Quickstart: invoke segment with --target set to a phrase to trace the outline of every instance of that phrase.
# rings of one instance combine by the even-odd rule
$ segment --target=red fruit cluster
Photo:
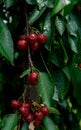
[[[49,113],[49,111],[47,107],[43,105],[42,107],[40,104],[37,110],[37,106],[34,106],[33,103],[27,102],[29,103],[21,103],[20,101],[12,100],[11,103],[12,108],[13,108],[17,109],[19,113],[21,116],[21,118],[22,122],[26,122],[30,123],[30,122],[34,121],[34,124],[36,127],[41,125],[41,123],[44,117],[48,115]]]
[[[30,33],[32,34],[28,34],[27,36],[25,35],[21,35],[17,44],[20,51],[21,50],[26,50],[28,45],[30,45],[30,47],[32,51],[36,51],[40,46],[41,44],[45,44],[47,40],[46,36],[43,34],[38,34],[38,35],[34,33]]]
[[[27,80],[30,85],[36,85],[38,81],[38,72],[32,72],[28,75]]]

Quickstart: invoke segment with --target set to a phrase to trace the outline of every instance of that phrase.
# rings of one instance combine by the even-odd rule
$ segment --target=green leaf
[[[3,56],[9,60],[11,64],[13,64],[14,56],[14,50],[13,43],[12,39],[11,34],[8,29],[6,25],[5,25],[1,19],[0,20],[0,52]]]
[[[52,107],[52,99],[54,91],[54,87],[55,87],[52,80],[47,73],[41,72],[39,74],[38,84],[39,94],[41,98],[43,103],[50,107],[51,105]]]
[[[17,0],[3,0],[4,4],[5,4],[6,8],[8,8],[15,4]]]
[[[43,121],[45,128],[45,130],[57,130],[56,126],[53,120],[49,117],[44,117]]]
[[[75,22],[76,18],[75,20],[71,15],[70,19],[72,20],[68,21],[70,20],[67,20],[68,24],[67,22],[67,27],[68,33],[72,36],[77,37],[78,27],[76,20]]]
[[[64,64],[67,64],[68,60],[68,56],[66,51],[66,47],[65,49],[64,44],[62,40],[60,40],[61,45],[64,53]]]
[[[24,0],[29,4],[36,4],[36,0]]]
[[[63,69],[63,71],[69,80],[70,80],[70,71],[68,66],[65,66]]]
[[[41,18],[40,17],[44,12],[46,9],[45,5],[40,11],[38,8],[34,8],[34,9],[31,14],[29,18],[29,24],[32,26],[35,21],[39,19],[37,18]]]
[[[68,36],[68,40],[70,47],[73,52],[78,53],[77,47],[77,43],[75,39],[70,36]]]
[[[18,122],[19,118],[17,114],[10,114],[6,116],[5,116],[2,121],[2,126],[1,130],[14,130],[14,129],[16,126]]]
[[[63,20],[58,16],[56,16],[55,22],[56,28],[61,36],[62,36],[65,30],[65,25]]]
[[[50,61],[57,66],[60,66],[60,62],[57,55],[56,55],[55,51],[51,51],[50,56]]]
[[[64,53],[61,47],[55,48],[54,47],[51,49],[50,56],[50,61],[57,66],[61,67],[64,63]],[[59,46],[60,46],[60,45],[59,44]],[[61,57],[60,58],[60,56],[61,56]]]
[[[80,104],[81,106],[81,92],[80,94],[81,90],[81,69],[77,67],[77,65],[75,63],[73,64],[69,67],[70,71],[71,83],[72,81],[73,87],[73,94],[76,99],[79,105]]]
[[[45,3],[47,7],[52,8],[53,8],[55,0],[49,0],[51,1],[47,0],[45,2]]]
[[[45,5],[45,4],[44,0],[35,0],[37,1],[37,5],[38,5],[40,11]]]
[[[64,100],[65,97],[69,89],[70,80],[66,77],[66,75],[60,70],[62,69],[56,69],[58,70],[54,70],[53,74],[53,78],[55,83],[58,95],[58,97],[60,100]],[[54,100],[54,95],[53,98]],[[55,96],[55,93],[54,94]]]
[[[48,110],[49,108],[49,112],[55,114],[60,115],[60,113],[57,109],[53,107],[49,107]]]
[[[55,92],[54,90],[53,100],[58,102],[59,100],[59,94],[57,89],[55,85]]]
[[[65,16],[71,12],[73,8],[79,1],[80,0],[71,0],[71,3],[64,8],[64,14]]]
[[[20,76],[20,78],[22,78],[27,75],[31,72],[31,69],[29,68],[25,70]]]
[[[71,3],[70,2],[69,0],[61,0],[63,1],[59,0],[56,0],[54,6],[53,10],[52,11],[51,16],[55,15],[56,14],[60,11],[66,6]]]
[[[28,123],[26,122],[24,123],[23,124],[21,128],[21,130],[29,130],[28,125]]]
[[[49,51],[51,48],[51,41],[52,29],[53,29],[52,26],[51,17],[50,12],[49,12],[46,17],[44,22],[43,31],[44,35],[45,34],[47,38],[47,42],[45,46]]]

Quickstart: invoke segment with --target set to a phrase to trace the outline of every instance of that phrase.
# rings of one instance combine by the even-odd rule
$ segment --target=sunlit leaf
[[[71,3],[70,2],[69,0],[61,0],[63,1],[59,0],[56,0],[54,6],[53,10],[52,11],[52,15],[51,13],[52,16],[56,14],[60,11],[66,6]]]
[[[47,0],[45,2],[45,3],[47,7],[52,8],[53,8],[55,0],[49,0],[51,1]]]
[[[68,36],[68,40],[71,50],[75,52],[76,53],[78,53],[77,46],[77,44],[76,39],[72,38],[73,37]]]
[[[64,22],[60,17],[56,16],[55,22],[56,28],[61,36],[62,36],[65,30],[65,26]]]
[[[45,5],[44,0],[36,0],[37,4],[39,8],[40,11]]]

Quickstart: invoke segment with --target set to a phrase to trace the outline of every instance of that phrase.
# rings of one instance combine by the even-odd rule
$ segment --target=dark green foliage
[[[45,117],[42,123],[41,127],[36,128],[36,130],[81,130],[81,68],[77,65],[81,63],[81,0],[0,0],[0,130],[17,130],[17,126],[19,118],[18,114],[7,114],[10,113],[14,113],[10,105],[11,99],[18,99],[22,94],[25,87],[27,83],[27,75],[32,71],[36,71],[39,73],[38,82],[37,86],[36,86],[34,91],[34,86],[32,90],[36,93],[37,98],[40,97],[40,102],[45,104],[49,108],[50,112],[49,116]],[[29,68],[28,52],[21,52],[18,50],[17,43],[20,35],[26,34],[26,30],[25,7],[27,8],[27,12],[30,28],[34,27],[34,31],[38,31],[35,33],[44,33],[47,37],[47,44],[43,45],[36,51],[31,54],[32,60],[35,67],[34,69]],[[25,130],[29,129],[27,123],[23,123],[25,124],[21,124],[21,130]]]

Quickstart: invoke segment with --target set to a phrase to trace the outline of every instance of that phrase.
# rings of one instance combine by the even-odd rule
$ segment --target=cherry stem
[[[26,34],[27,36],[30,32],[29,28],[30,29],[28,18],[26,5],[25,3],[25,12],[26,24]],[[30,46],[28,44],[28,55],[29,65],[31,68],[34,67],[31,57]]]
[[[48,74],[49,74],[50,78],[52,77],[50,72],[43,58],[41,51],[40,50],[40,55],[44,65]]]

